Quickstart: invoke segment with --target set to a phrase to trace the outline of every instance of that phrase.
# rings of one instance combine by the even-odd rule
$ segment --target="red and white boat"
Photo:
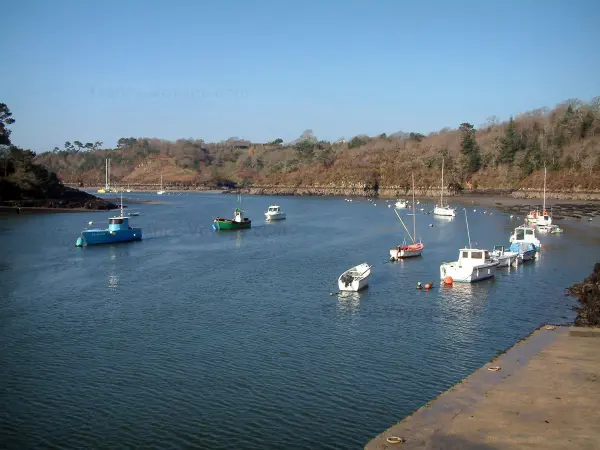
[[[413,176],[413,203],[412,207],[413,215],[413,234],[411,235],[397,211],[394,210],[400,221],[404,227],[412,241],[412,244],[406,244],[406,242],[390,250],[390,260],[397,260],[407,258],[420,256],[424,248],[424,244],[419,240],[417,243],[416,236],[416,213],[415,209],[414,186],[414,174]]]

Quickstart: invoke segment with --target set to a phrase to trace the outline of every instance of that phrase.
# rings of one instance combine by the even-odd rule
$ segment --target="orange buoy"
[[[445,285],[452,285],[453,283],[453,278],[449,276],[448,276],[444,278],[444,281],[443,279]]]
[[[427,290],[431,288],[433,286],[429,283],[428,283],[426,284],[425,284],[424,288]]]

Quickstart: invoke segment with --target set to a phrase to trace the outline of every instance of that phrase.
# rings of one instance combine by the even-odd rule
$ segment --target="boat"
[[[110,159],[105,159],[105,187],[102,189],[98,189],[97,193],[109,193],[111,192],[110,183]]]
[[[132,191],[130,188],[129,183],[128,186],[126,190],[127,193],[131,193]]]
[[[139,216],[140,214],[140,212],[129,212],[128,215],[130,217]]]
[[[444,206],[443,201],[444,181],[443,183],[444,165],[444,157],[442,163],[442,169],[441,192],[440,203],[439,205],[435,205],[433,213],[434,215],[450,217],[456,217],[456,209],[452,208],[448,205]]]
[[[89,245],[105,244],[137,241],[142,239],[142,228],[132,228],[129,224],[129,218],[125,216],[123,209],[122,194],[121,195],[120,215],[118,216],[109,218],[109,225],[107,229],[87,229],[82,231],[80,236],[76,242],[76,247],[81,247]]]
[[[550,228],[550,234],[559,234],[563,233],[563,229],[561,228],[557,225],[551,225]]]
[[[367,287],[368,285],[368,279],[370,275],[372,266],[367,263],[363,263],[349,269],[342,274],[338,279],[338,285],[339,291],[350,291],[357,292]]]
[[[541,247],[541,243],[535,234],[535,228],[525,225],[514,228],[513,234],[509,238],[509,243],[520,243],[524,242],[533,244],[536,249]]]
[[[164,194],[165,192],[163,189],[163,177],[161,173],[161,186],[159,191],[157,191],[157,194],[160,195]]]
[[[519,261],[527,261],[536,259],[537,249],[533,243],[529,242],[521,241],[519,242],[514,242],[510,244],[509,251],[518,253],[518,257]]]
[[[402,200],[400,199],[395,202],[395,208],[400,209],[402,209],[407,208],[408,204],[409,203],[405,200]]]
[[[251,220],[244,217],[243,211],[241,208],[241,194],[238,194],[238,207],[235,208],[234,212],[234,216],[231,220],[218,217],[214,221],[212,227],[214,231],[227,230],[233,230],[246,229],[251,228]]]
[[[276,205],[271,205],[265,213],[266,219],[267,221],[271,221],[280,220],[286,219],[286,214],[281,211],[280,206]]]
[[[504,246],[495,246],[491,253],[491,259],[497,261],[498,263],[497,267],[507,267],[512,265],[516,263],[519,256],[518,252],[509,251],[504,248]]]
[[[440,279],[445,281],[448,277],[452,278],[452,282],[459,282],[470,283],[494,277],[498,265],[498,261],[492,260],[489,250],[478,248],[472,248],[466,210],[465,208],[465,215],[469,246],[468,248],[459,249],[459,256],[457,261],[440,264]]]
[[[543,198],[543,202],[542,213],[538,215],[535,221],[536,225],[546,226],[548,227],[552,225],[552,218],[548,213],[546,209],[546,182],[547,170],[544,165],[544,179]]]
[[[390,250],[390,260],[397,260],[407,258],[421,256],[422,252],[424,248],[424,244],[420,241],[416,242],[416,215],[415,211],[414,184],[414,174],[412,178],[413,190],[413,234],[411,235],[397,211],[394,211],[407,232],[412,241],[412,244],[407,244],[405,240],[402,244]]]

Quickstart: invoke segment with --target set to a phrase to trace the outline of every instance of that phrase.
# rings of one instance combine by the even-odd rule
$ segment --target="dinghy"
[[[342,274],[338,279],[338,285],[339,291],[350,291],[357,292],[368,286],[368,279],[370,275],[372,266],[367,263],[363,263],[349,269]]]

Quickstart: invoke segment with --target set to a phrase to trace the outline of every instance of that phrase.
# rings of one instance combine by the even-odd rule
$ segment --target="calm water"
[[[462,210],[453,222],[419,213],[416,224],[426,246],[423,259],[387,264],[388,248],[402,241],[403,228],[385,201],[349,203],[340,198],[244,197],[244,208],[253,222],[252,230],[214,233],[209,229],[215,215],[231,217],[235,196],[192,194],[161,197],[167,204],[130,206],[142,213],[131,222],[144,228],[144,241],[114,246],[74,248],[75,239],[90,220],[103,227],[111,213],[93,213],[0,217],[0,382],[2,410],[0,434],[9,448],[53,447],[74,448],[250,448],[361,448],[369,439],[428,401],[542,323],[564,322],[573,319],[572,300],[564,297],[562,289],[589,274],[599,253],[598,229],[581,222],[563,222],[564,236],[541,236],[545,248],[537,262],[501,271],[493,281],[417,292],[416,282],[438,281],[440,261],[456,260],[459,247],[468,243]],[[482,245],[508,244],[508,234],[519,222],[495,210],[491,217],[469,207],[471,238]],[[342,271],[364,261],[374,264],[369,289],[360,295],[330,296]],[[263,212],[270,203],[280,203],[289,220],[265,225]],[[136,197],[160,199],[149,193]]]

